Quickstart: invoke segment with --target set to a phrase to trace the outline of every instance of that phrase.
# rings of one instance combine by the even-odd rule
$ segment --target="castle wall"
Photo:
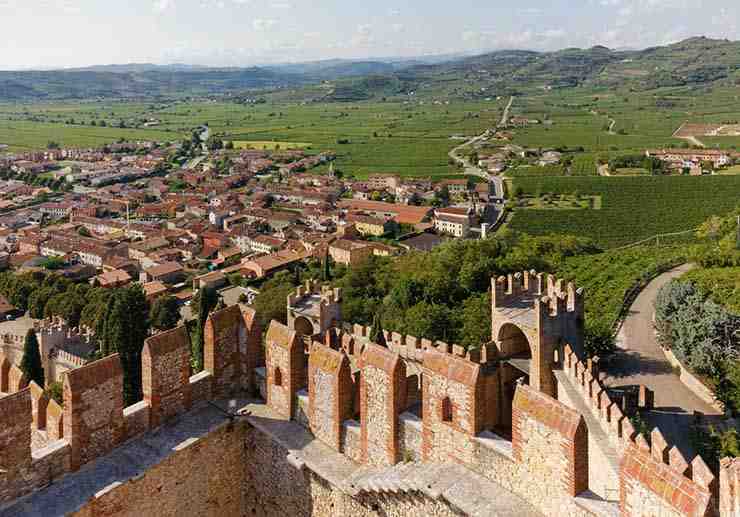
[[[274,321],[266,335],[265,382],[266,404],[247,404],[250,416],[222,424],[224,414],[201,402],[227,396],[250,383],[244,381],[248,336],[259,335],[238,310],[228,309],[212,314],[205,358],[210,368],[189,378],[187,333],[182,328],[148,338],[142,358],[145,400],[122,409],[122,372],[117,354],[77,369],[65,376],[63,408],[49,400],[45,412],[51,442],[44,450],[31,451],[30,428],[42,420],[43,392],[37,386],[0,399],[0,418],[21,424],[0,429],[0,471],[12,462],[11,474],[0,472],[0,503],[22,495],[69,471],[72,485],[91,470],[105,477],[100,486],[83,488],[85,498],[95,494],[78,515],[220,514],[305,515],[447,514],[456,512],[431,489],[444,469],[454,471],[454,483],[445,497],[465,496],[460,508],[483,486],[505,488],[495,495],[529,503],[546,515],[604,515],[615,511],[618,504],[601,501],[593,494],[601,459],[591,451],[591,427],[619,452],[620,507],[623,515],[711,515],[716,503],[728,516],[737,511],[737,467],[724,461],[721,488],[699,457],[689,465],[675,447],[671,449],[657,430],[650,434],[650,444],[634,430],[600,385],[594,362],[582,363],[572,349],[565,346],[557,375],[563,397],[558,401],[535,386],[517,385],[512,405],[512,438],[510,442],[490,432],[500,366],[488,346],[467,353],[459,347],[388,333],[388,349],[367,342],[365,328],[360,336],[326,335],[326,344],[314,343],[309,356],[295,331]],[[409,410],[407,365],[422,381],[423,419]],[[80,470],[80,466],[106,455],[118,462],[138,461],[136,469],[107,480],[106,459]],[[434,476],[406,495],[396,467]],[[207,407],[211,426],[190,434],[204,415]],[[172,443],[155,442],[173,426]],[[147,433],[169,417],[173,423]],[[422,465],[394,465],[411,460]],[[10,368],[6,366],[6,382],[10,384]],[[568,300],[559,298],[556,311]],[[350,360],[360,369],[351,373]],[[112,449],[128,439],[120,451]]]
[[[242,308],[243,314],[243,325],[240,327],[239,350],[241,369],[241,384],[251,395],[256,395],[259,390],[255,373],[255,369],[265,365],[265,356],[264,349],[262,345],[262,330],[258,322],[256,312],[251,308]]]
[[[333,517],[341,515],[364,516],[413,517],[451,517],[460,515],[442,500],[435,501],[421,495],[393,494],[350,496],[309,470],[297,470],[285,460],[289,451],[266,435],[252,429],[248,434],[246,486],[246,496],[244,514],[271,517],[282,517],[286,515],[298,517]]]
[[[583,417],[576,412],[567,408],[561,403],[544,395],[525,385],[518,387],[514,400],[512,434],[512,446],[514,459],[528,468],[533,481],[547,483],[550,488],[575,496],[588,488],[588,433]]]
[[[625,451],[620,467],[620,508],[622,516],[644,517],[658,515],[669,517],[685,516],[700,517],[713,514],[712,492],[714,483],[714,477],[698,455],[691,465],[691,479],[684,475],[688,466],[682,458],[672,464],[667,464],[666,460],[670,461],[663,441],[653,438],[652,448],[640,435],[635,444],[630,444]]]
[[[720,468],[720,512],[722,516],[740,516],[740,459],[734,459],[726,458],[722,460]]]
[[[422,456],[425,461],[455,462],[470,463],[474,462],[470,439],[481,431],[483,411],[482,382],[479,365],[442,352],[427,350],[424,357],[423,392],[423,415]]]
[[[98,493],[70,517],[93,517],[108,516],[130,517],[147,515],[166,516],[183,516],[194,515],[219,517],[244,515],[245,495],[246,451],[244,445],[247,428],[246,424],[230,425],[226,423],[207,435],[176,450],[161,462],[145,472],[142,476],[127,480]]]
[[[297,392],[306,386],[306,360],[303,345],[298,339],[295,332],[280,323],[272,321],[266,336],[266,369],[267,377],[266,381],[267,403],[280,417],[288,420],[292,418],[295,409]]]
[[[27,388],[14,394],[0,398],[0,470],[0,507],[5,503],[16,499],[52,482],[69,470],[70,450],[69,445],[63,441],[53,441],[45,448],[32,452],[30,428],[33,420],[30,388]]]

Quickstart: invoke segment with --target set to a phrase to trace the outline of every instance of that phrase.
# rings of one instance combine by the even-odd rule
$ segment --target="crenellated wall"
[[[304,351],[304,346],[294,331],[276,321],[272,321],[266,335],[266,368],[267,376],[266,381],[267,403],[278,415],[286,420],[290,420],[295,412],[297,392],[306,386],[306,369],[307,363]]]
[[[123,413],[123,372],[118,354],[114,354],[67,373],[64,380],[64,435],[71,445],[71,469],[76,470],[86,463],[109,452],[125,440],[125,431]]]
[[[84,465],[109,453],[125,441],[140,435],[188,411],[194,404],[213,399],[217,393],[241,392],[241,356],[249,356],[252,364],[259,364],[262,356],[260,338],[261,332],[251,321],[245,326],[240,312],[228,309],[212,313],[211,333],[206,333],[204,361],[210,368],[190,377],[190,339],[184,326],[151,337],[146,340],[142,354],[142,382],[144,400],[128,407],[123,407],[123,376],[119,356],[115,354],[64,373],[64,405],[48,399],[42,388],[33,382],[27,387],[22,373],[4,357],[0,355],[3,372],[2,380],[10,395],[0,397],[0,505],[33,491],[70,472],[77,471]],[[32,436],[35,432],[40,439],[40,445],[32,450]]]
[[[354,390],[349,361],[345,354],[331,349],[320,343],[314,343],[311,348],[308,365],[308,385],[309,407],[308,415],[309,427],[315,437],[328,445],[337,452],[342,450],[342,422],[353,417],[353,408]]]
[[[392,465],[400,461],[400,443],[399,416],[402,410],[406,409],[407,381],[405,365],[398,354],[376,344],[370,343],[365,346],[361,360],[360,406],[361,410],[361,462],[373,465]]]
[[[191,405],[190,366],[190,341],[187,331],[184,325],[147,339],[142,352],[142,384],[144,400],[148,407],[149,421],[152,428],[157,427],[161,422],[190,409]]]
[[[0,504],[26,494],[63,475],[113,452],[117,446],[164,432],[166,425],[211,406],[199,403],[256,392],[263,363],[266,404],[250,404],[251,427],[238,422],[213,431],[213,445],[207,440],[178,448],[150,472],[96,497],[79,516],[110,515],[153,511],[160,489],[164,512],[222,514],[258,512],[274,516],[309,500],[316,506],[299,514],[332,515],[332,507],[373,515],[385,509],[410,513],[454,512],[456,507],[431,491],[405,500],[400,475],[408,461],[419,462],[419,472],[453,469],[457,480],[469,477],[473,486],[492,486],[517,497],[545,515],[687,515],[738,515],[738,462],[723,462],[719,483],[699,457],[688,463],[657,429],[648,437],[639,436],[600,382],[595,361],[583,362],[571,346],[558,346],[550,364],[557,399],[546,385],[527,384],[526,375],[513,385],[513,400],[506,401],[503,370],[513,368],[502,344],[495,341],[470,352],[457,346],[386,332],[387,348],[370,341],[367,327],[354,327],[350,333],[333,327],[308,346],[296,330],[274,321],[265,334],[264,357],[255,313],[234,306],[211,314],[206,327],[203,372],[190,376],[190,339],[184,326],[147,338],[142,355],[143,401],[123,408],[121,363],[116,354],[65,373],[63,408],[48,398],[36,384],[0,399],[0,422],[14,425],[0,425]],[[619,500],[607,501],[595,487],[593,443],[602,439],[617,453]],[[560,293],[563,286],[537,275],[527,274],[512,278],[497,296],[496,308],[526,294]],[[354,473],[356,486],[318,471],[329,463]],[[570,287],[556,311],[576,312],[582,294]],[[221,476],[216,462],[224,461],[225,450],[240,488],[226,487],[227,477]],[[44,450],[32,450],[31,431],[44,428],[49,441]],[[498,433],[507,403],[510,408],[510,439]],[[259,477],[274,470],[284,477],[271,482]],[[182,470],[188,461],[198,471],[190,478]],[[312,494],[292,493],[290,487],[310,487]],[[365,485],[359,474],[381,476]],[[529,316],[542,317],[535,302]],[[11,385],[11,367],[6,366],[6,384]],[[297,428],[303,435],[287,446]],[[508,314],[508,324],[525,321]],[[301,454],[313,455],[313,468]],[[254,496],[285,485],[286,489]],[[237,464],[246,470],[236,475]],[[16,373],[12,384],[21,385]]]
[[[33,328],[36,333],[47,384],[56,381],[61,381],[64,373],[70,370],[80,367],[88,362],[87,357],[94,348],[91,330],[87,329],[70,328],[65,321],[59,318],[34,321]],[[20,365],[26,334],[7,333],[0,336],[0,354],[4,354],[12,364]]]

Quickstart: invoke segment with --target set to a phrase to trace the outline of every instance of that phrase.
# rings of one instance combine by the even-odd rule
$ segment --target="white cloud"
[[[252,25],[255,30],[262,32],[267,31],[274,27],[277,23],[277,21],[273,19],[269,19],[257,18],[252,21]]]
[[[173,0],[155,0],[154,5],[154,9],[159,12],[163,12],[174,6],[174,4]]]

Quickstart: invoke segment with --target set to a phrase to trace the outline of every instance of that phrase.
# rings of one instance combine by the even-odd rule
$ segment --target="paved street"
[[[692,393],[680,380],[665,357],[655,337],[653,322],[653,305],[659,289],[670,281],[691,269],[691,265],[683,265],[654,279],[638,296],[631,309],[619,334],[617,343],[619,350],[604,369],[609,374],[605,384],[612,387],[644,384],[655,392],[655,409],[647,415],[649,424],[660,428],[669,443],[675,444],[690,461],[695,453],[689,443],[688,432],[694,410],[709,415],[716,415],[717,411]]]

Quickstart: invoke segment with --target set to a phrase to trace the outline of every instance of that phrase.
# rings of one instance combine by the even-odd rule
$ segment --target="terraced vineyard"
[[[522,209],[516,211],[510,224],[513,229],[537,235],[555,233],[570,234],[589,237],[605,248],[613,248],[664,233],[676,232],[695,228],[710,216],[727,213],[740,204],[740,176],[682,177],[649,176],[645,177],[523,177],[513,179],[514,191],[522,190],[527,196],[539,193],[599,195],[602,200],[602,208],[567,211],[558,210]]]
[[[596,156],[590,153],[578,154],[573,157],[573,162],[571,168],[571,175],[576,176],[593,176],[597,175]]]
[[[685,259],[686,249],[680,246],[657,247],[653,246],[637,246],[593,255],[582,255],[567,258],[558,269],[557,273],[564,278],[574,281],[579,287],[583,287],[587,293],[585,307],[587,325],[586,330],[591,346],[598,347],[598,343],[609,343],[613,327],[620,315],[625,297],[632,287],[637,284],[644,285],[649,278],[658,272],[669,268]],[[605,350],[593,349],[593,352],[601,353]]]

